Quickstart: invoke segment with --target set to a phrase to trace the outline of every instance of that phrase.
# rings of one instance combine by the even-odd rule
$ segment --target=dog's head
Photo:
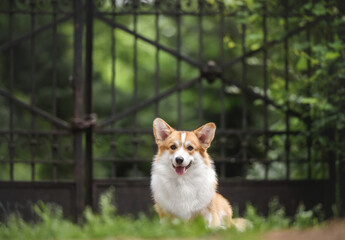
[[[159,118],[156,118],[153,123],[153,127],[155,139],[159,149],[158,155],[162,155],[164,154],[168,156],[168,159],[178,175],[182,175],[192,166],[193,162],[201,158],[207,166],[211,163],[206,152],[207,149],[210,145],[214,137],[216,127],[214,123],[208,123],[193,131],[178,131],[174,129],[170,126],[163,120]]]

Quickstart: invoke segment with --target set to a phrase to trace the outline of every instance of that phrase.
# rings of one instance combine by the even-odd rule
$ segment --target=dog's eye
[[[190,152],[191,151],[194,149],[192,146],[188,146],[187,148]]]
[[[173,150],[175,150],[177,147],[174,145],[173,144],[170,148]]]

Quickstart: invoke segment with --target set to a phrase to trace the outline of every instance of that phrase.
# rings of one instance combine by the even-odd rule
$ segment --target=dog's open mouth
[[[183,175],[190,166],[191,166],[192,162],[192,161],[186,166],[175,166],[173,165],[174,168],[176,173],[179,175]]]

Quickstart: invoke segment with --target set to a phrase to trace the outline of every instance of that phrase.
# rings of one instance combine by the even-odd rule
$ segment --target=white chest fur
[[[170,162],[160,158],[160,161],[154,161],[152,168],[151,185],[154,200],[166,211],[174,215],[187,220],[208,206],[214,196],[217,179],[213,167],[205,165],[200,155],[195,158],[195,160],[190,168],[186,173],[180,176],[176,174]]]

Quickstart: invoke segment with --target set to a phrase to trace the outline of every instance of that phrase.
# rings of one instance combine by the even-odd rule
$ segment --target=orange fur
[[[224,212],[225,218],[224,217],[225,223],[224,221],[225,225],[229,227],[231,223],[233,213],[232,208],[228,201],[221,195],[218,193],[216,193],[212,201],[208,207],[209,212],[211,213],[212,219],[211,223],[210,224],[211,227],[217,227],[221,225],[222,225],[222,220],[220,214],[222,212]]]

